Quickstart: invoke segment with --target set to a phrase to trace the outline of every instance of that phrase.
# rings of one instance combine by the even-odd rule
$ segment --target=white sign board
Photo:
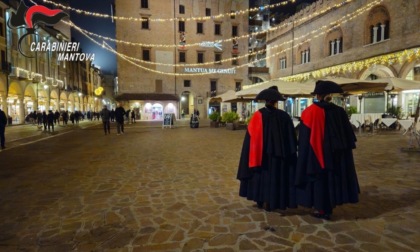
[[[204,41],[200,43],[200,46],[203,47],[214,47],[220,50],[222,50],[222,44],[220,42]]]

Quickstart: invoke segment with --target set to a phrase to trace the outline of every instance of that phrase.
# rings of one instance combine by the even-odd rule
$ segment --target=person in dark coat
[[[346,203],[354,203],[358,202],[359,186],[354,163],[352,151],[355,147],[356,138],[346,112],[343,108],[329,102],[331,99],[330,93],[343,93],[341,87],[335,83],[330,81],[317,81],[314,93],[318,101],[310,106],[302,112],[301,121],[299,128],[298,160],[296,171],[297,200],[299,205],[306,207],[316,209],[312,216],[328,220],[331,217],[333,209],[338,205]]]
[[[70,120],[74,126],[75,116],[74,112],[71,112],[70,115]]]
[[[120,103],[117,108],[115,110],[115,119],[117,123],[117,134],[120,135],[121,133],[124,134],[124,116],[126,113],[126,112]]]
[[[43,110],[42,117],[42,122],[44,127],[44,131],[48,130],[47,129],[48,121],[48,117],[46,112],[44,111]]]
[[[74,119],[77,125],[78,123],[79,125],[79,121],[81,116],[81,112],[77,111],[75,111],[74,114]]]
[[[136,123],[135,116],[135,112],[133,109],[131,112],[131,123]]]
[[[257,95],[256,100],[266,100],[265,107],[255,112],[250,121],[248,127],[244,140],[237,174],[237,178],[240,182],[239,195],[248,199],[256,202],[258,207],[269,211],[277,209],[296,208],[296,194],[294,184],[295,170],[297,158],[297,142],[295,130],[292,120],[289,115],[285,112],[276,108],[278,101],[285,100],[275,86],[264,90]]]
[[[47,116],[47,121],[48,129],[49,133],[51,128],[53,133],[54,132],[54,128],[55,114],[51,111],[53,110],[49,110],[49,112]]]
[[[113,108],[110,112],[110,118],[111,122],[114,122],[115,116],[115,112]]]
[[[105,135],[110,134],[110,120],[111,114],[109,110],[108,110],[106,105],[104,105],[103,108],[100,113],[102,119],[104,132],[105,132]]]
[[[54,114],[54,124],[58,124],[57,123],[59,124],[60,120],[60,113],[57,109],[56,112]]]
[[[40,112],[42,111],[38,111],[36,115],[37,115],[37,120],[38,126],[41,126],[43,123],[43,113]]]

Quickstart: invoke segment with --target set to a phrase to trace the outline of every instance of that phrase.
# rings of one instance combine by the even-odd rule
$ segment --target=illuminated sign
[[[94,90],[96,96],[97,94],[98,96],[101,95],[102,91],[104,90],[103,87],[98,87],[98,88]]]
[[[234,68],[225,69],[209,68],[184,68],[184,72],[187,73],[206,73],[223,74],[236,74],[236,69]]]

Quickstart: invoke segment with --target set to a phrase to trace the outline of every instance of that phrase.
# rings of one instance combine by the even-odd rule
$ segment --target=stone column
[[[342,42],[338,39],[336,42],[337,52],[337,54],[340,53],[340,42]]]
[[[307,63],[310,62],[310,50],[308,50],[310,49],[306,50],[306,61]]]
[[[24,124],[25,118],[25,111],[24,96],[22,95],[23,96],[18,96],[19,104],[19,124]]]
[[[384,41],[385,39],[385,29],[386,25],[384,24],[382,24],[381,27],[381,41]]]
[[[48,88],[47,93],[46,101],[45,110],[47,113],[48,115],[48,111],[50,110],[50,103],[51,99],[50,95],[50,91]]]
[[[330,42],[331,46],[330,44],[331,48],[329,49],[331,50],[331,54],[329,55],[334,55],[334,46],[335,42],[333,41]]]
[[[376,27],[373,27],[373,43],[379,42],[378,41],[378,37],[377,39],[378,31],[378,27],[374,26]]]

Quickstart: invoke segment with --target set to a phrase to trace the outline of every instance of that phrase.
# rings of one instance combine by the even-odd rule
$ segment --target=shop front
[[[139,93],[141,94],[122,94],[117,96],[116,100],[121,103],[125,110],[130,112],[134,111],[136,120],[151,121],[163,121],[164,115],[168,113],[172,113],[179,118],[178,107],[178,103],[179,99],[177,95],[167,94],[149,93],[151,94]]]

